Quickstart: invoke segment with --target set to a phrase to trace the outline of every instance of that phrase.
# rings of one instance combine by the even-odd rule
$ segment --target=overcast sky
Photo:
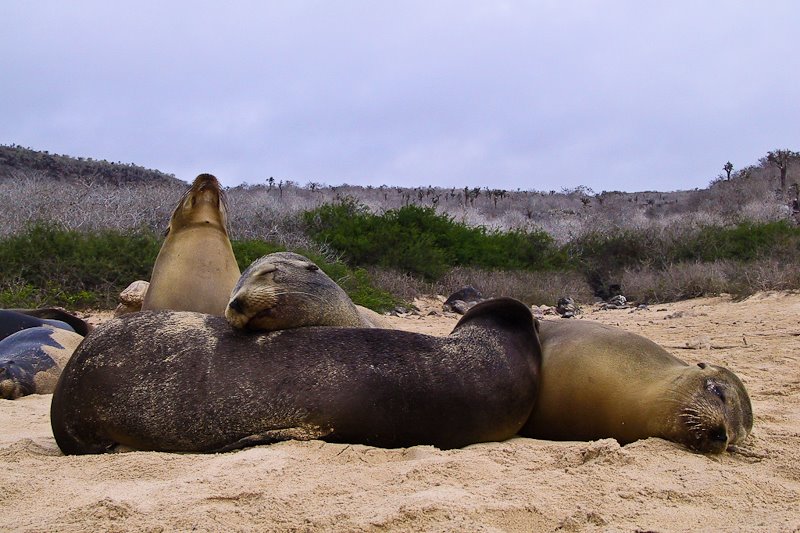
[[[169,172],[188,182],[199,172],[214,172],[226,185],[262,182],[270,176],[305,183],[463,187],[551,190],[584,185],[596,190],[674,190],[707,186],[729,159],[737,169],[754,163],[770,149],[786,147],[800,151],[800,1],[468,1],[316,1],[190,2],[28,1],[1,0],[0,5],[0,142],[63,154],[132,163]]]

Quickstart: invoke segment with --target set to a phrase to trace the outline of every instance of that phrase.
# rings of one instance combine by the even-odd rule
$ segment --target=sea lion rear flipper
[[[271,430],[258,434],[251,435],[215,450],[211,450],[210,453],[222,453],[256,445],[269,444],[289,440],[310,440],[319,439],[328,435],[334,431],[330,428],[324,429],[314,425],[301,426]]]

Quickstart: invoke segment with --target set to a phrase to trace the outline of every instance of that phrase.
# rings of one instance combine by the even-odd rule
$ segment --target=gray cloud
[[[5,5],[0,66],[0,141],[63,153],[118,160],[158,168],[188,180],[201,171],[215,172],[228,185],[273,177],[308,182],[556,189],[586,185],[598,190],[679,189],[705,186],[729,159],[738,167],[752,163],[773,147],[799,147],[798,58],[794,35],[800,9],[794,2],[674,2],[662,5],[632,1],[534,2],[234,2],[224,8],[203,2],[148,2],[122,7],[106,2],[79,1]]]

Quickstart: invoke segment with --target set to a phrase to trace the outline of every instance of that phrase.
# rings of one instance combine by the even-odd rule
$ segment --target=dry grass
[[[707,295],[717,295],[725,293],[741,297],[761,291],[780,290],[792,290],[800,287],[800,265],[793,263],[789,264],[773,259],[766,259],[744,263],[733,261],[718,261],[707,263],[686,263],[673,265],[666,270],[646,269],[626,269],[622,276],[622,285],[625,295],[630,299],[641,302],[660,302],[675,301]]]
[[[554,305],[560,297],[569,296],[578,301],[588,303],[595,300],[587,283],[579,273],[572,272],[489,271],[472,268],[457,267],[452,269],[440,280],[434,283],[426,283],[406,274],[372,267],[369,271],[371,279],[375,286],[408,301],[426,294],[439,294],[447,296],[466,286],[472,286],[477,289],[486,297],[510,296],[531,305]]]
[[[713,182],[708,189],[691,191],[623,193],[614,191],[597,193],[585,188],[558,192],[469,190],[426,187],[413,188],[301,185],[277,180],[271,185],[242,185],[227,190],[232,239],[261,239],[293,249],[308,249],[335,260],[336,252],[310,239],[304,231],[300,213],[345,197],[353,197],[376,213],[412,204],[435,207],[437,211],[467,225],[500,229],[545,230],[561,245],[593,232],[610,234],[629,229],[665,242],[678,241],[708,225],[727,226],[743,221],[764,222],[785,219],[791,215],[784,204],[776,199],[777,170],[762,164],[734,174],[733,179]],[[61,182],[39,171],[16,171],[0,182],[0,237],[18,234],[30,223],[47,222],[68,230],[93,231],[103,229],[129,231],[147,228],[159,234],[166,228],[172,210],[186,187],[181,184],[144,185],[138,182],[110,185],[87,178]],[[770,259],[744,265],[733,262],[675,264],[663,271],[645,267],[625,270],[613,267],[627,297],[643,301],[666,301],[724,292],[736,294],[775,289],[800,288],[800,267]],[[375,284],[406,300],[424,293],[448,294],[468,284],[478,288],[487,296],[511,295],[531,304],[551,304],[566,294],[585,304],[594,300],[591,290],[579,273],[492,272],[466,268],[455,268],[436,284],[425,283],[405,274],[376,269],[369,270]],[[790,184],[798,179],[794,167],[787,178]]]

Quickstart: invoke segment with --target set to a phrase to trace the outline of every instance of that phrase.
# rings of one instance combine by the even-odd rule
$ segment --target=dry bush
[[[771,259],[764,259],[745,263],[734,261],[719,261],[704,263],[685,263],[672,265],[667,270],[647,269],[626,269],[622,275],[622,289],[627,298],[640,302],[664,302],[725,293],[741,297],[761,291],[778,290],[792,290],[800,287],[800,265]]]
[[[371,280],[375,286],[408,301],[425,294],[438,294],[447,296],[468,285],[478,289],[486,298],[506,296],[512,297],[531,305],[554,305],[560,297],[569,296],[582,303],[591,303],[595,301],[588,285],[580,274],[571,272],[490,271],[472,268],[456,267],[447,272],[439,281],[432,283],[425,282],[403,273],[379,268],[368,268]]]
[[[672,265],[667,270],[661,270],[649,268],[637,269],[627,269],[623,272],[621,285],[623,294],[630,300],[638,302],[651,303],[673,301],[708,295],[712,295],[730,291],[731,286],[727,271],[727,266],[725,262],[716,262],[712,263],[684,263]]]
[[[583,276],[575,272],[537,272],[515,271],[489,271],[471,268],[457,267],[448,272],[442,279],[433,286],[435,292],[446,296],[468,285],[475,287],[486,297],[510,296],[531,305],[554,305],[560,297],[569,296],[582,303],[590,303],[595,300],[591,291]]]
[[[434,286],[430,283],[424,281],[414,277],[407,273],[399,272],[394,270],[377,267],[368,267],[367,270],[371,281],[374,286],[380,289],[388,292],[404,301],[409,301],[421,296],[435,293]]]
[[[172,211],[183,193],[184,187],[179,184],[143,185],[139,184],[101,185],[90,182],[63,182],[55,181],[39,173],[17,173],[11,178],[0,181],[0,237],[20,233],[29,224],[39,222],[52,223],[66,230],[83,230],[114,229],[123,231],[147,228],[159,232],[166,228]]]
[[[737,285],[744,289],[738,292],[732,290],[728,291],[741,297],[758,291],[781,290],[796,290],[800,285],[800,264],[795,262],[785,263],[771,258],[745,264],[738,264],[731,268],[731,276],[737,280]]]
[[[559,298],[569,296],[584,304],[590,304],[597,300],[582,275],[575,272],[488,271],[471,268],[456,267],[448,272],[437,282],[425,282],[406,273],[375,267],[367,268],[371,282],[375,287],[388,292],[404,301],[409,301],[424,295],[438,294],[447,296],[466,286],[473,286],[487,298],[505,296],[512,297],[531,305],[555,305]]]

